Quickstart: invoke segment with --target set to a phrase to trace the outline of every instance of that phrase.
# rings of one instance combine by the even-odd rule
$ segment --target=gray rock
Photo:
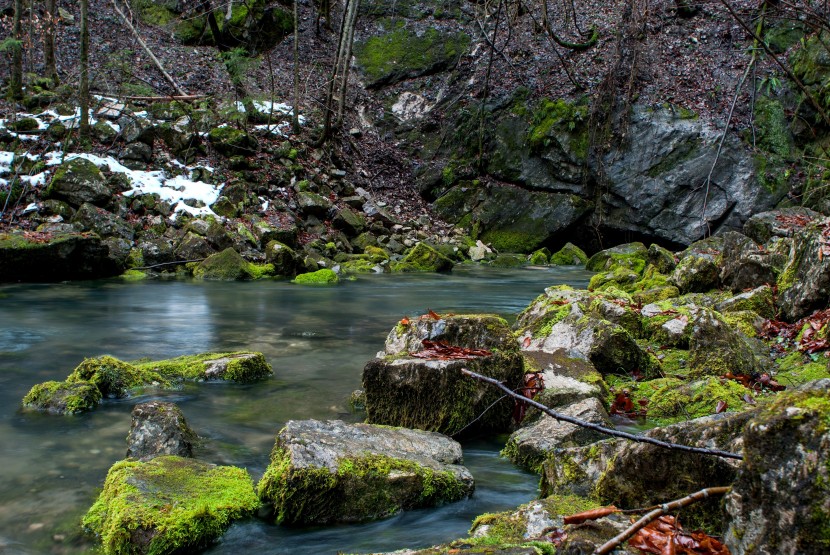
[[[462,451],[459,443],[437,433],[365,424],[347,424],[339,420],[325,421],[306,420],[288,422],[278,435],[269,466],[258,486],[261,500],[272,505],[277,522],[287,524],[323,524],[335,522],[355,522],[383,518],[404,510],[430,506],[459,500],[472,494],[475,485],[469,471],[461,465]]]
[[[694,253],[682,258],[669,278],[669,282],[677,287],[681,293],[705,292],[715,288],[719,285],[719,276],[720,270],[716,263],[715,256],[711,254],[700,254]]]
[[[819,251],[825,248],[826,243],[820,227],[811,226],[798,232],[795,237],[787,265],[783,271],[778,283],[779,288],[778,305],[786,319],[793,321],[808,315],[813,312],[827,307],[830,296],[830,256],[818,256]]]
[[[758,287],[763,285],[776,283],[777,278],[786,263],[787,259],[785,255],[761,249],[752,239],[737,232],[729,232],[724,234],[724,244],[721,265],[720,278],[723,285],[735,292]]]
[[[827,381],[809,383],[800,391],[782,393],[746,425],[743,438],[745,459],[725,503],[727,530],[724,540],[734,555],[793,553],[816,555],[827,553],[827,527],[830,502],[828,487],[830,480],[830,437],[827,427],[830,396]]]
[[[267,245],[265,249],[265,254],[267,262],[274,265],[274,270],[277,275],[292,277],[296,275],[300,268],[301,262],[296,252],[290,247],[276,240],[271,240]]]
[[[825,217],[820,213],[804,207],[788,207],[755,214],[748,219],[744,225],[743,232],[757,243],[764,244],[773,237],[791,237],[798,231],[804,227],[793,224],[797,221],[808,223],[821,220]]]
[[[741,333],[725,322],[722,316],[710,309],[697,307],[691,320],[692,330],[689,342],[690,360],[690,377],[719,376],[727,373],[753,375],[768,371],[769,362],[756,355],[752,346]]]
[[[151,147],[156,134],[155,126],[146,118],[138,117],[131,114],[126,114],[118,119],[118,125],[120,126],[122,139],[127,143],[141,142]]]
[[[179,260],[189,260],[191,261],[203,259],[215,253],[214,250],[205,238],[189,231],[181,240],[175,249],[175,258]]]
[[[111,202],[112,193],[107,186],[105,177],[95,164],[82,158],[76,158],[59,166],[56,170],[50,184],[45,192],[45,197],[65,201],[76,207],[88,202],[98,206],[105,206]]]
[[[134,235],[134,231],[124,220],[105,210],[88,203],[83,203],[72,218],[72,223],[76,223],[82,225],[84,230],[89,230],[93,231],[103,238],[112,237],[116,237],[132,241]]]
[[[299,209],[303,214],[312,215],[324,218],[332,207],[332,203],[329,200],[322,196],[312,192],[304,191],[297,194],[297,201]]]
[[[73,279],[92,279],[120,274],[123,268],[114,265],[109,256],[107,246],[103,244],[99,236],[93,233],[56,232],[44,241],[32,241],[21,234],[13,233],[0,233],[0,281],[26,281],[49,282]]]
[[[367,422],[410,427],[455,434],[463,430],[468,433],[479,431],[506,431],[510,423],[513,403],[503,398],[498,389],[462,375],[459,369],[464,368],[502,381],[512,387],[518,387],[523,375],[523,366],[517,343],[504,320],[494,315],[456,315],[435,320],[424,318],[398,324],[388,335],[385,350],[365,366],[363,373],[363,388],[366,393]],[[441,341],[454,346],[492,351],[492,355],[474,357],[468,360],[449,360],[414,358],[409,353],[424,350],[422,340]]]
[[[352,236],[360,234],[366,227],[366,222],[364,217],[360,214],[348,207],[345,207],[338,210],[331,223],[337,228]]]
[[[769,319],[775,316],[774,294],[772,288],[768,285],[763,285],[752,290],[741,293],[719,303],[715,307],[717,311],[722,313],[735,312],[749,310],[753,311],[763,318]]]
[[[137,247],[141,251],[142,266],[151,266],[173,262],[177,259],[172,242],[168,239],[163,237],[144,238],[138,242]]]
[[[134,161],[144,163],[149,163],[152,158],[152,147],[142,142],[135,142],[129,144],[123,149],[119,155],[119,159],[123,161]]]
[[[510,436],[503,452],[516,464],[530,470],[537,470],[553,449],[580,446],[602,440],[606,437],[599,432],[573,424],[557,420],[544,413],[538,420],[519,429]],[[605,408],[597,398],[589,397],[562,408],[557,408],[556,412],[594,424],[610,428],[614,427]]]
[[[127,457],[145,462],[160,455],[174,455],[182,457],[192,457],[194,444],[197,438],[195,433],[189,427],[180,409],[173,403],[161,401],[149,401],[135,406],[132,411],[132,421],[131,428],[127,437]]]

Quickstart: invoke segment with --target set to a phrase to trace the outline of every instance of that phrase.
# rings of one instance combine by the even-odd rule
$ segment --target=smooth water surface
[[[125,282],[112,281],[0,286],[0,553],[82,553],[91,545],[78,534],[78,521],[95,499],[109,467],[124,456],[132,406],[155,397],[178,403],[193,429],[205,439],[196,456],[212,462],[246,467],[257,481],[265,469],[276,433],[288,419],[360,419],[348,411],[347,396],[359,387],[362,368],[383,346],[385,336],[403,316],[417,317],[429,308],[439,313],[494,312],[511,319],[547,286],[563,283],[584,287],[590,274],[571,268],[501,270],[463,267],[447,275],[371,275],[331,288],[304,287],[277,281],[242,283],[166,281]],[[286,529],[254,520],[235,525],[209,553],[260,553],[264,554],[366,552],[430,545],[463,536],[476,514],[515,507],[535,497],[537,477],[517,470],[497,454],[501,444],[494,438],[465,443],[465,463],[476,478],[477,491],[471,499],[432,510],[412,511],[376,523],[311,529]],[[117,401],[109,400],[91,414],[65,417],[22,411],[19,402],[32,385],[46,380],[63,380],[83,358],[107,354],[126,360],[167,358],[191,353],[230,350],[261,350],[274,368],[275,378],[249,386],[220,383],[188,384],[178,391],[145,391],[141,396]]]

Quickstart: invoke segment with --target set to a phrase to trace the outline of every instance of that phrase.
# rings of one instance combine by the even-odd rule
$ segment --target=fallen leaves
[[[830,309],[825,309],[814,313],[791,324],[776,320],[767,320],[764,324],[760,335],[766,339],[776,341],[780,344],[784,342],[793,342],[798,350],[810,354],[817,352],[830,350],[830,340],[827,336],[830,322]]]
[[[617,393],[614,400],[611,405],[609,410],[609,414],[623,416],[630,419],[643,418],[647,415],[647,411],[645,407],[649,402],[645,399],[639,400],[638,404],[643,408],[637,409],[634,404],[627,389],[624,389]]]
[[[743,385],[747,388],[759,392],[763,390],[767,390],[775,392],[785,390],[786,386],[781,385],[768,374],[766,373],[747,375],[749,374],[735,374],[729,372],[721,376],[721,378],[734,380]]]
[[[528,373],[523,376],[523,384],[519,391],[520,394],[529,399],[533,399],[537,394],[545,388],[542,373]],[[520,424],[524,419],[527,408],[527,403],[517,399],[515,403],[512,416],[515,423]]]
[[[422,343],[424,350],[408,353],[411,357],[436,360],[467,360],[480,357],[491,356],[492,352],[485,349],[474,349],[450,345],[442,341],[432,341],[424,339]]]
[[[718,540],[700,531],[689,533],[685,532],[673,516],[663,515],[636,532],[634,536],[629,540],[629,546],[639,549],[643,553],[662,555],[684,554],[693,555],[730,555],[729,549]]]

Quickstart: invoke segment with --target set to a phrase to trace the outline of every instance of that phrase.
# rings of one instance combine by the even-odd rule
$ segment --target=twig
[[[157,101],[168,100],[185,101],[185,102],[197,100],[207,97],[208,95],[203,94],[183,95],[150,96],[122,96],[109,94],[106,96],[112,96],[116,98],[120,98],[125,100],[146,101]]]
[[[606,435],[627,439],[632,441],[652,444],[660,447],[688,452],[734,459],[743,460],[742,455],[721,450],[695,447],[667,442],[645,436],[637,435],[608,428],[553,411],[544,405],[515,392],[497,380],[462,368],[461,373],[472,378],[495,385],[509,395],[530,405],[542,411],[557,420],[566,422],[590,429]]]
[[[200,259],[181,260],[156,264],[148,266],[136,267],[131,269],[138,270],[145,270],[163,266],[184,264],[194,262],[200,262],[205,260],[207,258],[198,258]]]
[[[624,542],[630,538],[638,531],[660,516],[673,510],[681,508],[716,495],[722,495],[728,492],[732,488],[728,486],[722,487],[713,487],[704,489],[682,498],[661,505],[641,518],[624,531],[596,549],[593,555],[604,555],[611,552]]]
[[[177,93],[179,95],[185,97],[189,96],[183,89],[182,90],[173,78],[164,68],[161,63],[152,52],[128,18],[119,8],[115,0],[110,0],[116,12],[122,19],[135,36],[139,43],[160,71],[164,77],[171,85]]]

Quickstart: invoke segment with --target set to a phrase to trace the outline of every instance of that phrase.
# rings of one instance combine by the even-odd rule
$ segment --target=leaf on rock
[[[672,555],[676,554],[693,555],[730,555],[729,549],[718,540],[700,531],[689,533],[685,532],[673,516],[663,515],[638,531],[629,541],[629,546],[639,549],[643,553],[659,555]]]
[[[483,349],[475,349],[453,346],[441,341],[432,341],[424,339],[421,344],[425,347],[422,351],[413,352],[409,353],[410,356],[418,358],[442,360],[467,360],[480,357],[491,356],[493,352]]]
[[[564,524],[580,524],[587,521],[599,519],[619,511],[620,510],[616,507],[612,505],[610,506],[602,507],[590,510],[564,517]]]

